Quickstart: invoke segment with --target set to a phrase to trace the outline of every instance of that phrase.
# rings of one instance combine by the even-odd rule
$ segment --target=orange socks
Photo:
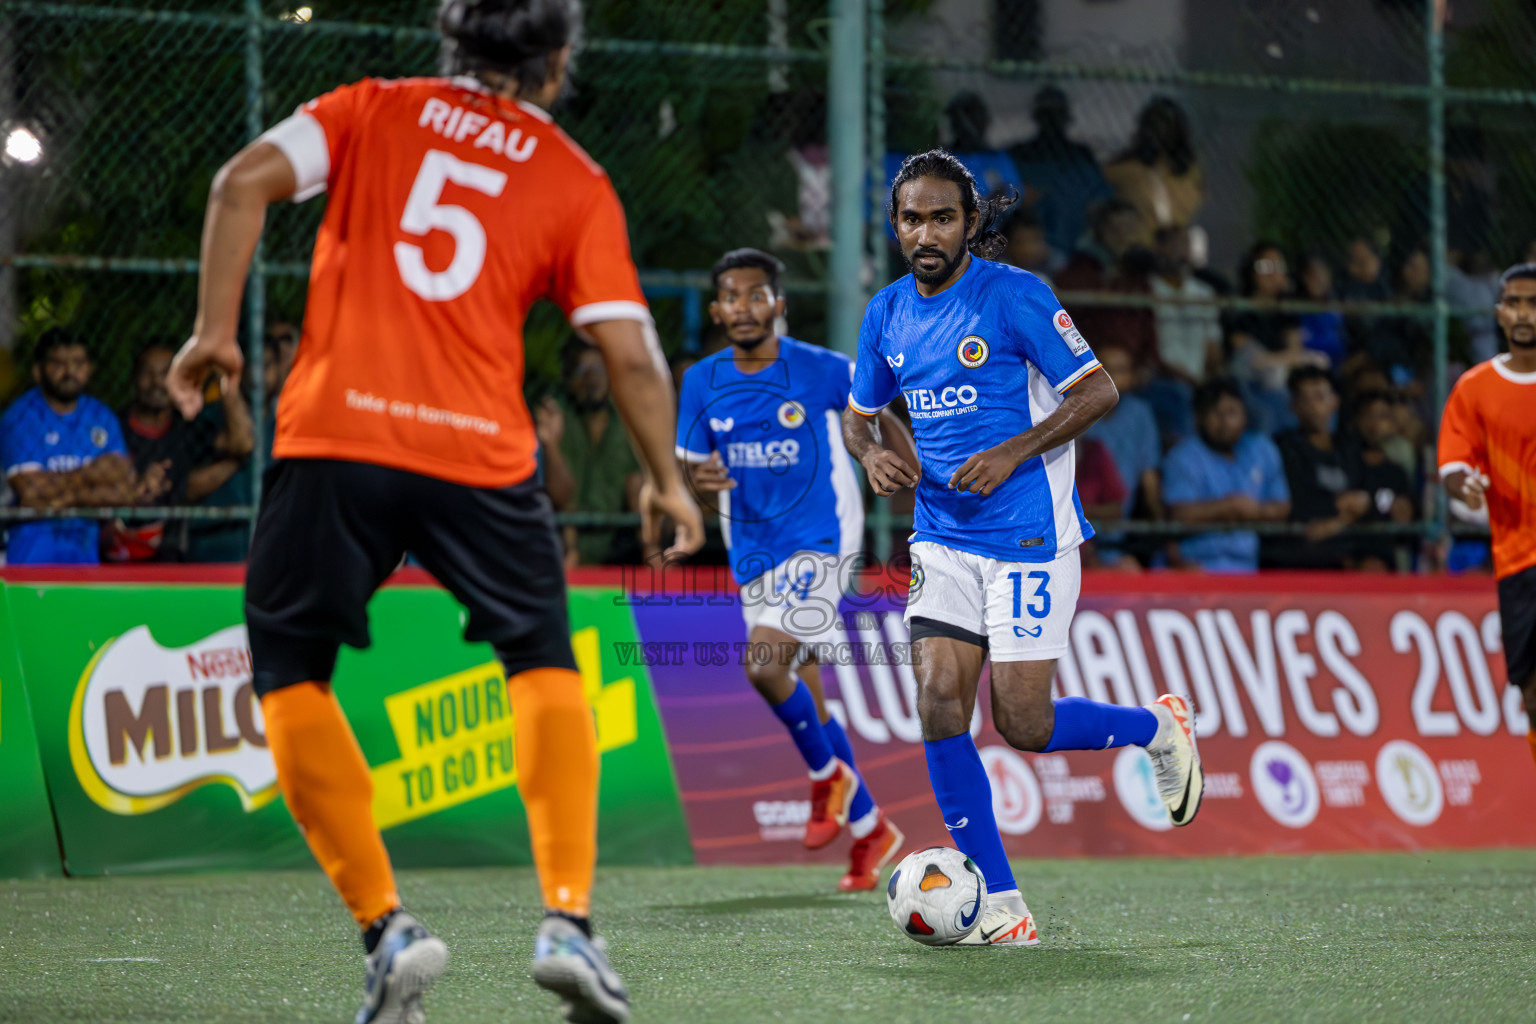
[[[364,928],[400,904],[388,856],[371,812],[372,786],[367,763],[328,683],[307,682],[275,690],[261,699],[267,737],[277,768],[279,784],[291,812],[315,856],[360,925]]]
[[[599,765],[593,716],[584,696],[581,678],[574,670],[544,668],[518,673],[508,683],[515,724],[514,756],[519,788],[526,810],[534,860],[540,880],[545,907],[578,916],[588,915],[596,851],[597,800]]]

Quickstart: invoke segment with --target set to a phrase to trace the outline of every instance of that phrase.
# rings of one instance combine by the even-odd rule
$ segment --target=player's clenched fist
[[[972,456],[955,471],[948,484],[948,488],[987,495],[1008,478],[1021,462],[1012,452],[1010,444],[1006,442]]]
[[[692,483],[698,491],[714,493],[733,489],[736,484],[722,460],[719,451],[714,450],[707,461],[689,464],[689,472]]]
[[[887,448],[876,448],[864,455],[861,461],[873,489],[879,496],[889,496],[902,487],[916,487],[920,476],[899,456]]]

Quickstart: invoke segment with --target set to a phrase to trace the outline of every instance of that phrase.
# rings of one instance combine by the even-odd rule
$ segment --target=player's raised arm
[[[586,323],[581,329],[602,352],[609,375],[612,398],[629,431],[647,474],[641,497],[642,539],[656,540],[661,515],[672,519],[676,527],[675,543],[666,553],[666,557],[681,557],[699,550],[704,540],[701,514],[680,472],[674,454],[676,404],[671,380],[649,323],[629,318]]]
[[[220,168],[210,188],[202,240],[198,308],[192,335],[175,358],[166,385],[182,416],[193,419],[202,407],[202,386],[211,369],[223,374],[225,392],[237,388],[244,362],[237,338],[241,302],[252,257],[263,228],[266,209],[272,203],[292,197],[297,187],[294,168],[282,151],[268,141],[253,142]]]
[[[969,458],[955,472],[948,483],[951,488],[987,495],[1010,476],[1016,468],[1031,459],[1073,441],[1113,408],[1118,401],[1118,393],[1107,373],[1091,371],[1066,392],[1060,405],[1042,421],[1028,430]]]

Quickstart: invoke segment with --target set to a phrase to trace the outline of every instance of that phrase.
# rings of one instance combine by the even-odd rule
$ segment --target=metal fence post
[[[265,444],[267,416],[264,373],[265,303],[266,298],[264,248],[258,241],[247,284],[246,303],[247,358],[252,381],[251,412],[253,420],[254,445],[249,466],[252,475],[251,502],[253,510],[260,504],[263,473],[267,459]],[[262,14],[260,0],[245,0],[245,49],[246,71],[245,110],[247,142],[252,141],[262,133],[264,119],[262,93],[264,82],[262,56]],[[247,543],[254,530],[254,510],[247,524]]]
[[[856,352],[858,331],[865,301],[861,277],[864,264],[865,136],[865,0],[831,0],[831,25],[829,65],[828,137],[832,180],[832,249],[830,261],[829,338],[831,348],[852,355]]]
[[[1436,432],[1448,396],[1448,303],[1446,293],[1445,257],[1447,245],[1446,183],[1445,172],[1445,99],[1443,22],[1444,4],[1439,0],[1426,4],[1426,33],[1429,93],[1428,106],[1428,178],[1430,209],[1430,258],[1432,273],[1432,295],[1435,312],[1433,326],[1433,388]],[[1443,535],[1446,519],[1446,498],[1442,488],[1437,487],[1430,528],[1437,537]]]
[[[883,286],[887,259],[885,204],[885,116],[884,77],[885,71],[884,0],[867,0],[868,116],[867,121],[869,199],[869,218],[867,224],[868,258],[874,274],[871,289]],[[892,545],[890,499],[876,495],[871,520],[873,531],[873,555],[883,566],[890,560]]]

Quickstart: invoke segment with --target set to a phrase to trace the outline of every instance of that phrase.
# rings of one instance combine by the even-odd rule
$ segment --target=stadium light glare
[[[17,162],[28,165],[37,163],[43,155],[43,146],[38,136],[25,127],[16,127],[7,134],[4,153],[7,157]]]
[[[301,6],[292,11],[288,12],[283,15],[283,19],[294,23],[303,24],[309,22],[313,16],[313,8],[309,6]]]

